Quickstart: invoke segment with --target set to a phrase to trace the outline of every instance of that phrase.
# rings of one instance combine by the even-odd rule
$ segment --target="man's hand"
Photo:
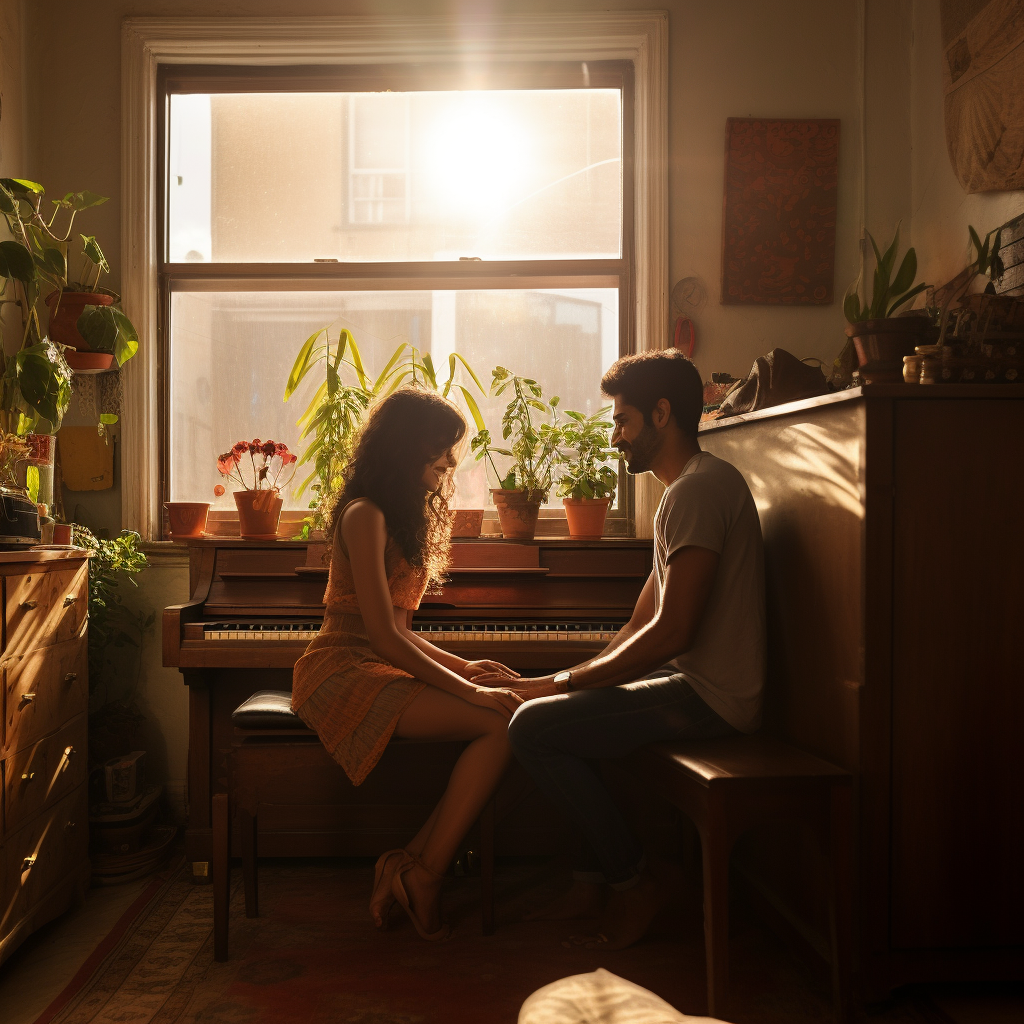
[[[567,692],[565,684],[555,684],[553,674],[544,676],[521,678],[508,687],[522,697],[524,701],[545,697]]]
[[[479,686],[506,687],[510,680],[519,680],[519,673],[500,663],[492,660],[467,661],[457,674]]]

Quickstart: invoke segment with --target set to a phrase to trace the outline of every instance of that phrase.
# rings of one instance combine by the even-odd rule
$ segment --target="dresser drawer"
[[[5,577],[5,656],[20,654],[62,642],[78,635],[86,618],[88,601],[88,563],[76,568],[9,576]]]
[[[3,669],[6,703],[3,740],[0,756],[7,757],[25,749],[64,725],[72,718],[87,710],[88,688],[87,637],[83,635],[56,645],[27,654],[3,658]]]
[[[7,923],[0,926],[0,933],[25,916],[49,891],[86,860],[88,855],[88,809],[87,786],[83,784],[56,804],[5,839],[6,862],[1,917],[7,914]]]
[[[4,806],[3,835],[9,835],[37,813],[54,805],[84,782],[87,776],[86,744],[88,727],[87,718],[84,712],[57,731],[12,755],[4,764]]]

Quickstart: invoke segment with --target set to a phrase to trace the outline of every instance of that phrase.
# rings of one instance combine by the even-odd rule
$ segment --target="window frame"
[[[505,62],[543,57],[583,62],[605,59],[631,60],[635,75],[635,333],[637,351],[664,349],[670,338],[668,146],[669,142],[669,16],[667,11],[592,10],[500,12],[476,19],[447,14],[345,14],[255,17],[193,15],[124,17],[121,22],[120,292],[140,335],[140,352],[122,371],[125,399],[121,417],[121,524],[149,541],[159,533],[160,505],[158,395],[158,314],[160,302],[157,269],[157,133],[158,111],[157,72],[162,65],[415,63],[430,60]],[[661,487],[645,476],[636,480],[636,530],[639,537],[651,538]]]
[[[157,69],[157,258],[158,312],[157,407],[160,507],[170,499],[171,438],[168,403],[170,384],[170,311],[173,291],[317,290],[424,290],[616,287],[619,292],[619,355],[636,351],[635,193],[634,65],[628,59],[581,62],[535,60],[493,66],[451,62],[375,65],[160,65]],[[169,117],[170,95],[216,93],[434,91],[468,89],[616,88],[621,91],[622,170],[621,253],[617,259],[527,260],[479,260],[471,257],[448,261],[384,263],[380,262],[184,263],[168,261]],[[605,530],[609,536],[635,536],[636,503],[633,480],[621,470],[615,508],[610,511]],[[541,509],[544,534],[567,536],[568,528],[563,508]],[[238,514],[211,511],[211,532],[233,533]],[[282,532],[301,522],[305,513],[294,509],[282,515]],[[497,533],[496,511],[485,508],[485,533]],[[157,540],[169,537],[166,513],[157,522]]]

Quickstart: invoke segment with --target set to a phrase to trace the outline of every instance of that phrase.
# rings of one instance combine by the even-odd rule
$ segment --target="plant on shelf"
[[[147,615],[130,607],[124,600],[125,585],[137,586],[136,577],[149,565],[146,556],[140,549],[141,537],[136,532],[124,531],[114,539],[98,539],[86,527],[74,524],[72,537],[73,543],[90,551],[88,608],[89,620],[90,763],[101,766],[107,759],[128,753],[137,746],[136,732],[144,719],[135,701],[141,663],[141,648],[145,636],[154,626],[156,616],[154,611]]]
[[[286,384],[283,400],[289,401],[309,374],[322,368],[324,379],[298,422],[301,440],[310,439],[297,465],[313,464],[312,472],[300,483],[295,493],[299,498],[308,488],[313,494],[301,536],[307,540],[314,531],[323,531],[335,497],[340,493],[345,472],[362,419],[371,403],[407,383],[437,391],[447,398],[456,392],[461,395],[478,429],[484,428],[478,405],[469,389],[456,379],[459,366],[463,367],[483,395],[484,389],[472,369],[461,355],[454,353],[448,357],[448,380],[440,382],[431,358],[406,342],[398,346],[381,372],[374,379],[366,370],[358,345],[348,329],[340,328],[335,342],[331,340],[330,328],[323,328],[308,338],[300,349]],[[347,372],[356,379],[348,384],[343,376]]]
[[[872,236],[867,234],[876,260],[870,304],[859,296],[860,279],[852,285],[844,300],[844,313],[849,323],[846,333],[853,343],[860,368],[861,379],[868,383],[895,383],[903,380],[903,356],[914,354],[915,346],[934,340],[932,321],[928,315],[894,314],[928,287],[925,283],[913,284],[917,274],[917,257],[914,248],[908,249],[897,269],[900,231],[897,225],[893,240],[883,254]],[[837,366],[844,358],[845,350],[837,361]]]
[[[23,437],[9,433],[3,433],[0,437],[0,489],[4,490],[15,491],[21,490],[17,481],[17,465],[25,460],[30,453],[30,446]]]
[[[314,492],[302,534],[303,539],[308,538],[311,531],[323,531],[335,497],[341,489],[357,431],[373,395],[362,383],[348,384],[342,378],[342,365],[346,364],[362,370],[361,356],[350,331],[341,328],[336,342],[331,342],[329,328],[323,328],[308,338],[301,348],[286,382],[284,401],[289,401],[308,374],[323,363],[325,378],[297,423],[302,441],[311,438],[297,464],[298,468],[313,462],[313,471],[296,487],[295,496],[300,497],[308,489]],[[366,372],[359,372],[360,380]]]
[[[498,481],[498,487],[491,490],[504,536],[531,540],[535,532],[540,506],[547,500],[558,455],[561,434],[556,411],[559,400],[557,396],[545,403],[541,387],[536,380],[516,375],[500,365],[492,371],[491,394],[496,397],[512,392],[502,418],[502,435],[509,447],[498,447],[493,444],[489,429],[479,430],[470,444],[477,461],[486,459]],[[496,453],[513,461],[504,476],[498,472],[493,457]],[[534,424],[534,413],[539,413],[548,421]]]
[[[254,440],[236,442],[229,451],[218,457],[217,468],[222,476],[241,485],[241,490],[232,492],[239,515],[239,532],[244,539],[276,539],[283,502],[279,490],[289,482],[295,471],[296,456],[282,442]],[[282,483],[281,476],[288,465],[293,465],[292,474]],[[224,493],[224,485],[216,485],[215,492],[218,496]]]
[[[571,538],[593,538],[602,536],[606,516],[618,485],[618,474],[609,464],[621,460],[621,453],[610,447],[611,422],[604,419],[611,407],[606,407],[589,417],[580,412],[567,410],[563,413],[566,419],[561,426],[561,447],[558,456],[558,465],[564,468],[559,480],[557,493],[563,500]]]
[[[44,345],[48,336],[50,350],[61,346],[71,352],[67,359],[75,369],[102,369],[122,365],[138,351],[138,332],[119,306],[117,294],[99,284],[102,274],[109,272],[109,265],[95,236],[78,234],[82,250],[73,254],[79,242],[72,241],[77,214],[106,202],[107,198],[88,191],[70,193],[49,202],[54,209],[43,211],[45,191],[40,184],[22,179],[0,178],[0,212],[4,217],[12,240],[1,243],[0,269],[6,278],[3,299],[20,303],[24,328],[20,356],[26,347]],[[60,408],[60,384],[52,379],[47,388],[40,388],[39,382],[46,379],[46,369],[37,364],[29,368],[19,367],[20,388],[29,405],[56,428],[63,410],[55,418],[46,411]],[[73,255],[81,260],[79,280],[68,278]],[[41,392],[54,395],[45,410],[31,397]],[[48,333],[43,333],[41,302],[49,307]],[[7,297],[7,283],[21,294],[12,299]],[[38,355],[54,361],[52,351],[39,350]],[[69,383],[63,409],[67,408],[71,390]],[[34,388],[29,377],[39,378]]]
[[[944,346],[941,375],[944,381],[980,382],[985,381],[1013,382],[1019,379],[1024,371],[1024,358],[1021,353],[1020,335],[1024,328],[1024,304],[1019,297],[997,294],[995,286],[1005,272],[1001,251],[1003,230],[1012,225],[1012,221],[988,231],[983,240],[972,226],[968,227],[972,257],[971,262],[950,282],[935,291],[935,300],[940,306],[940,344]],[[973,290],[979,277],[988,279],[982,292]],[[955,300],[958,306],[950,309]]]

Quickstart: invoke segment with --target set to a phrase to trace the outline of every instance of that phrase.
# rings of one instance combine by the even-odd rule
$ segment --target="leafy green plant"
[[[558,464],[565,468],[559,480],[557,496],[578,499],[605,498],[615,494],[618,483],[618,474],[608,463],[621,460],[621,453],[610,447],[611,422],[604,419],[611,407],[606,407],[589,417],[577,411],[567,410],[563,413],[568,420],[561,425],[561,447],[558,457]]]
[[[363,382],[365,376],[359,351],[349,329],[341,329],[335,342],[330,339],[329,328],[323,328],[308,338],[300,350],[286,383],[284,401],[288,401],[308,374],[322,364],[325,378],[297,423],[301,430],[300,439],[311,438],[297,464],[299,468],[312,462],[314,468],[301,482],[295,492],[299,498],[308,488],[312,490],[311,512],[302,534],[307,537],[311,529],[324,529],[328,512],[343,484],[344,472],[352,452],[356,433],[373,396]],[[347,384],[342,378],[342,363],[357,367],[357,384]]]
[[[79,213],[108,201],[89,191],[71,193],[51,201],[52,211],[43,212],[44,187],[26,179],[4,178],[0,180],[0,210],[11,238],[0,242],[0,303],[19,306],[21,314],[20,343],[13,355],[0,350],[0,425],[6,430],[31,431],[44,421],[54,430],[58,429],[71,399],[71,372],[59,347],[47,338],[42,325],[44,299],[49,299],[55,312],[65,291],[86,291],[107,293],[117,302],[116,294],[99,286],[99,276],[110,268],[94,236],[81,235],[82,281],[68,281],[68,265],[75,219]],[[123,312],[113,305],[104,307],[87,307],[77,323],[84,339],[96,350],[114,353],[120,365],[137,352],[138,333]]]
[[[913,286],[917,271],[917,259],[914,247],[908,249],[897,271],[893,274],[899,249],[899,225],[893,239],[883,255],[872,236],[868,234],[876,261],[871,302],[862,301],[859,294],[860,279],[852,285],[844,300],[844,313],[848,321],[852,324],[867,320],[891,317],[898,309],[929,286],[923,283]]]
[[[489,429],[480,429],[470,444],[477,461],[487,459],[501,489],[526,491],[546,501],[551,484],[561,437],[556,411],[559,399],[556,395],[548,402],[543,401],[542,387],[535,380],[516,375],[504,367],[498,366],[492,372],[491,394],[497,398],[511,389],[512,394],[502,418],[502,437],[511,444],[507,448],[494,446]],[[504,475],[499,473],[493,459],[495,454],[512,459],[512,465]],[[550,418],[548,422],[533,424],[534,411]]]
[[[968,226],[971,243],[976,257],[969,266],[978,275],[983,275],[989,278],[990,286],[1004,275],[1005,269],[1000,253],[1002,229],[1004,225],[987,233],[983,242],[973,226]]]
[[[74,524],[72,542],[91,551],[89,562],[89,677],[90,695],[95,699],[101,684],[106,698],[110,680],[116,677],[123,680],[123,674],[109,672],[108,663],[114,651],[129,647],[140,649],[143,636],[155,623],[155,613],[145,615],[130,608],[123,600],[124,584],[137,585],[135,577],[149,565],[146,556],[140,549],[141,537],[137,532],[125,531],[114,539],[98,539],[86,527]],[[108,702],[104,698],[97,703]]]
[[[435,390],[447,398],[456,391],[461,395],[479,431],[485,427],[479,407],[471,392],[456,379],[459,366],[465,369],[482,394],[484,390],[473,370],[461,355],[454,353],[448,357],[448,380],[440,382],[431,357],[406,342],[396,348],[382,371],[373,379],[366,370],[361,353],[350,330],[339,329],[337,340],[332,343],[329,328],[323,328],[306,340],[299,352],[285,387],[284,401],[288,401],[308,374],[322,365],[326,377],[298,422],[301,440],[312,437],[298,463],[300,467],[312,462],[314,468],[301,482],[295,492],[298,498],[308,489],[313,492],[310,508],[301,536],[306,539],[311,531],[323,529],[330,509],[343,484],[345,469],[351,456],[357,432],[364,416],[372,402],[389,394],[406,383]],[[355,383],[346,383],[342,376],[345,366],[354,373]]]

